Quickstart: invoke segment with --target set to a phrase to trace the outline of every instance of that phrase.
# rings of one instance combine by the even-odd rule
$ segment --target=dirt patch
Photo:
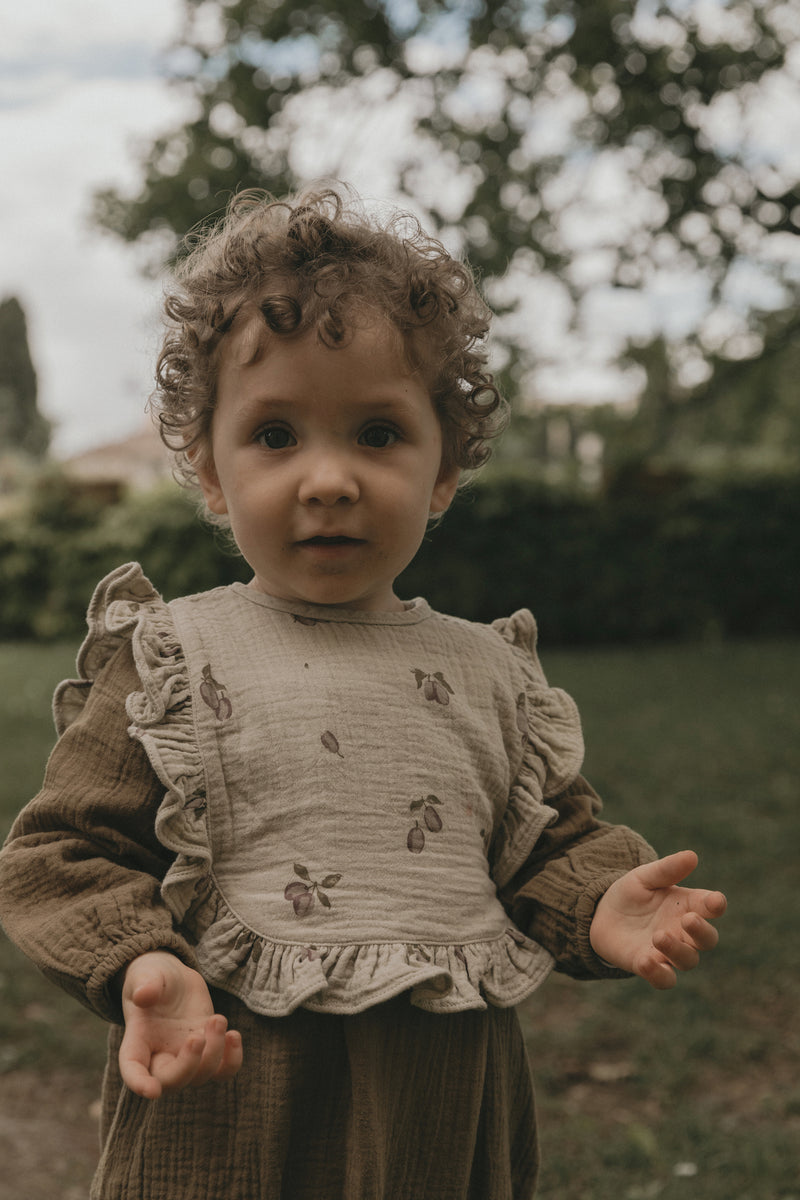
[[[86,1200],[98,1157],[98,1107],[99,1087],[91,1087],[83,1074],[60,1071],[46,1077],[35,1071],[19,1070],[0,1075],[0,1190],[4,1200]]]

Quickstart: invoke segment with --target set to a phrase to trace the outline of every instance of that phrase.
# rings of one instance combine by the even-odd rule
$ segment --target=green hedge
[[[629,495],[597,499],[553,494],[520,479],[485,480],[458,500],[440,526],[429,533],[417,557],[398,583],[400,595],[424,594],[436,608],[476,620],[488,620],[526,605],[534,610],[547,644],[627,643],[671,639],[776,635],[800,632],[800,479],[784,479],[711,485],[691,484],[665,496]],[[0,522],[0,639],[78,635],[94,584],[108,569],[136,558],[167,598],[248,577],[248,568],[197,517],[192,506],[179,494],[167,489],[95,513],[51,494],[26,518]]]

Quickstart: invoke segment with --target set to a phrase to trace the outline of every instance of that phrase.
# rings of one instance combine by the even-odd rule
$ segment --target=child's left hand
[[[677,887],[697,866],[697,855],[692,851],[682,851],[634,869],[613,883],[598,903],[590,930],[590,942],[597,955],[610,964],[640,976],[657,989],[669,989],[676,984],[676,971],[686,971],[698,966],[700,951],[712,949],[720,936],[708,920],[722,917],[728,904],[722,892]]]

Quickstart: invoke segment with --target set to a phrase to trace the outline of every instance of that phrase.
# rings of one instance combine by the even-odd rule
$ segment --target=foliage
[[[702,857],[696,883],[726,889],[730,903],[719,949],[670,993],[655,993],[635,981],[585,984],[555,976],[520,1009],[536,1082],[543,1160],[540,1200],[570,1197],[603,1200],[769,1200],[797,1193],[798,1074],[796,888],[797,803],[800,642],[751,643],[542,653],[549,680],[574,694],[581,711],[588,750],[586,772],[606,801],[605,818],[638,827],[663,853],[691,844]],[[69,1064],[99,1085],[105,1038],[101,1023],[40,976],[0,934],[0,1071],[37,1067],[48,1080]],[[0,646],[0,722],[7,734],[0,786],[0,838],[40,782],[53,735],[48,698],[57,680],[73,672],[74,644]],[[52,1195],[61,1195],[54,1159]]]
[[[50,424],[37,409],[37,380],[29,348],[25,313],[18,299],[12,296],[0,302],[0,452],[19,451],[33,458],[43,458],[49,444]]]
[[[800,482],[796,476],[706,482],[670,476],[643,492],[642,479],[619,477],[614,490],[599,496],[544,487],[525,478],[501,474],[484,478],[456,502],[440,527],[431,529],[417,557],[397,583],[400,595],[423,594],[440,610],[487,622],[524,605],[533,609],[550,646],[800,633],[795,581],[800,577]],[[0,521],[0,637],[57,637],[80,631],[93,587],[104,574],[125,561],[138,560],[167,598],[250,577],[247,567],[221,537],[201,524],[191,503],[173,486],[98,512],[57,499],[59,485],[54,482],[40,492],[35,515]]]
[[[359,174],[358,145],[391,152],[392,185],[468,255],[483,276],[494,305],[517,311],[498,325],[509,347],[504,374],[515,389],[530,366],[546,364],[552,353],[547,312],[565,304],[581,328],[599,288],[607,306],[645,294],[662,272],[701,272],[712,314],[680,334],[687,344],[669,368],[696,373],[698,355],[742,351],[762,306],[789,305],[797,286],[783,242],[797,231],[800,197],[796,175],[776,145],[756,136],[762,100],[780,86],[780,72],[800,41],[797,14],[782,0],[741,0],[736,5],[634,0],[506,0],[501,5],[449,0],[399,4],[386,0],[321,0],[302,8],[286,0],[184,0],[185,27],[171,62],[176,83],[191,101],[191,117],[152,145],[141,160],[142,186],[137,196],[107,190],[96,198],[99,223],[130,241],[154,239],[161,249],[219,209],[227,195],[241,187],[262,186],[279,195],[311,177]],[[759,267],[760,277],[742,300],[742,266]],[[764,286],[768,277],[780,285],[764,305]]]
[[[215,534],[202,526],[190,501],[172,485],[129,498],[124,503],[98,510],[72,494],[68,482],[55,473],[39,487],[32,512],[0,521],[0,636],[6,638],[55,638],[78,632],[84,627],[86,607],[97,582],[108,572],[128,560],[140,561],[167,599],[247,577],[241,561]]]
[[[736,361],[714,355],[709,361],[709,377],[691,387],[681,386],[669,369],[669,348],[661,338],[635,352],[646,369],[647,382],[635,408],[611,404],[549,404],[517,417],[504,441],[503,462],[527,464],[528,470],[553,482],[580,481],[591,486],[639,473],[663,479],[699,474],[723,477],[794,473],[800,460],[800,407],[797,402],[797,381],[800,370],[800,315],[795,311],[776,314],[765,320],[763,345],[759,355]]]

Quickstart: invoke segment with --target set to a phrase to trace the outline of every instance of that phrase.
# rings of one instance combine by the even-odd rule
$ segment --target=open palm
[[[697,867],[697,855],[692,851],[682,851],[634,869],[613,883],[599,902],[590,928],[590,941],[595,952],[608,963],[642,977],[657,989],[669,989],[676,983],[676,971],[686,971],[698,966],[700,952],[715,947],[719,935],[710,921],[723,915],[728,903],[721,892],[677,886]]]
[[[216,1013],[204,978],[166,951],[143,954],[128,966],[123,983],[122,1000],[125,1030],[119,1054],[119,1063],[123,1080],[131,1090],[148,1099],[156,1099],[165,1091],[231,1078],[242,1064],[241,1035],[227,1029],[227,1018]]]

